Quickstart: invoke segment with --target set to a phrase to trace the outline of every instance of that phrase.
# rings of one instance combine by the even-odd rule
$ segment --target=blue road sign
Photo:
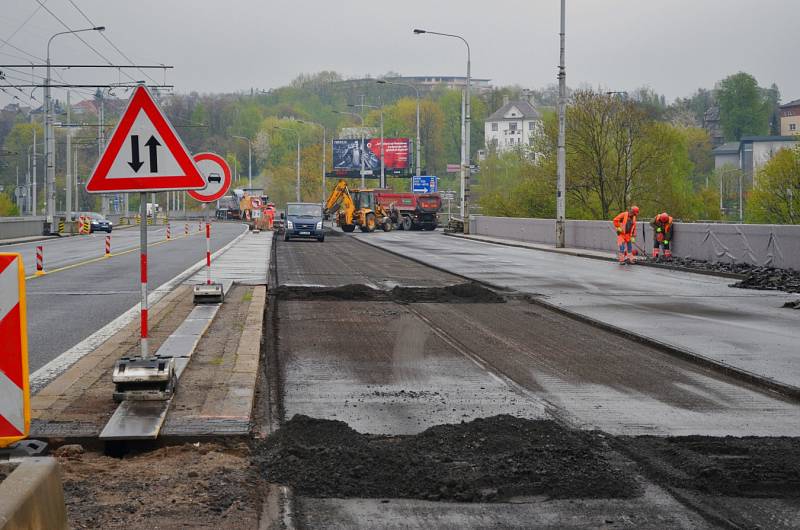
[[[438,191],[438,177],[434,176],[412,176],[412,193],[433,193]]]

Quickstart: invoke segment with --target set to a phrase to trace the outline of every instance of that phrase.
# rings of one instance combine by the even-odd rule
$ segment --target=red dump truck
[[[403,230],[435,230],[438,225],[438,213],[441,208],[442,201],[438,193],[423,194],[413,193],[399,193],[388,190],[375,190],[375,200],[388,211],[394,227]]]

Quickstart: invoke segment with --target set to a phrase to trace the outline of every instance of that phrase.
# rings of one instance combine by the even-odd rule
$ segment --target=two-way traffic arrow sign
[[[88,193],[163,191],[199,189],[206,187],[206,182],[185,146],[146,88],[141,85],[136,87],[126,109],[113,133],[86,186]],[[141,139],[146,139],[143,144],[148,150],[146,159],[142,159]]]

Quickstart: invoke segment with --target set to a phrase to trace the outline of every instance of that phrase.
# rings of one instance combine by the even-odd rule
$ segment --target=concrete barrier
[[[48,457],[31,457],[24,459],[8,477],[0,483],[0,530],[46,529],[59,530],[68,528],[63,489],[59,467],[55,459]]]
[[[0,218],[0,240],[5,239],[12,239],[37,236],[42,236],[46,217],[6,217]]]
[[[800,269],[800,225],[770,225],[695,223],[675,223],[673,253],[677,257],[701,259],[713,262],[745,263],[786,268]],[[540,219],[473,216],[470,224],[471,234],[510,239],[543,244],[555,245],[555,221],[551,219]],[[612,223],[608,221],[585,221],[567,220],[566,225],[566,245],[571,248],[579,248],[608,251],[615,251],[616,237]],[[648,220],[639,222],[637,242],[648,254],[652,250],[653,234]]]

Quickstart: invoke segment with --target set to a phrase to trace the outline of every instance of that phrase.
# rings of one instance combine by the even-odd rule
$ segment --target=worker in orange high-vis
[[[671,260],[672,255],[670,245],[673,238],[673,218],[664,212],[655,216],[651,223],[654,233],[654,245],[652,255],[653,259],[658,259],[661,250],[663,249],[663,256],[665,260]]]
[[[615,217],[613,221],[617,234],[617,244],[619,253],[618,255],[620,264],[630,263],[634,263],[634,255],[632,247],[636,240],[635,238],[637,229],[637,217],[639,212],[639,208],[633,204],[630,209],[622,212]]]

